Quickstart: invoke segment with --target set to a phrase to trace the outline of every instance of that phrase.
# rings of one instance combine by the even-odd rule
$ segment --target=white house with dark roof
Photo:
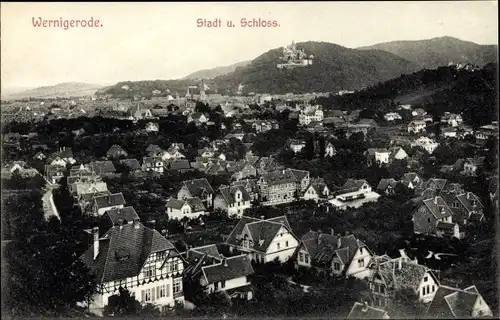
[[[227,212],[228,216],[232,216],[234,215],[239,218],[243,215],[245,210],[251,207],[251,199],[246,189],[242,186],[231,186],[229,187],[221,187],[218,192],[215,196],[214,201],[214,209],[218,208],[222,210]]]
[[[399,182],[392,178],[382,178],[376,188],[376,191],[383,194],[388,195],[394,194],[394,189],[398,183]]]
[[[488,318],[493,316],[491,309],[477,289],[475,285],[462,289],[442,285],[439,288],[432,301],[429,305],[425,317],[428,318],[432,318],[451,319],[456,318],[460,319],[477,318]]]
[[[302,197],[305,200],[313,200],[317,202],[321,200],[327,200],[329,197],[331,192],[327,185],[324,182],[320,181],[312,181],[308,187],[305,191]]]
[[[420,137],[411,143],[411,147],[419,147],[423,149],[429,153],[431,155],[434,151],[439,145],[439,143],[427,137]]]
[[[426,131],[426,124],[424,120],[414,120],[410,122],[407,127],[407,131],[410,133],[418,133]]]
[[[133,223],[115,226],[100,237],[98,228],[93,228],[93,244],[80,258],[94,276],[98,284],[97,293],[93,296],[89,306],[89,310],[99,315],[108,303],[110,297],[119,294],[119,287],[129,290],[132,294],[141,304],[152,303],[162,310],[174,306],[176,302],[183,303],[184,299],[182,278],[185,262],[175,247],[156,230],[148,228],[137,221]]]
[[[73,164],[77,161],[74,158],[73,153],[71,148],[61,147],[59,151],[54,153],[47,158],[47,163],[52,166],[61,166],[65,167],[68,164]]]
[[[390,158],[391,152],[385,148],[368,148],[365,154],[366,154],[368,163],[368,165],[370,165],[374,162],[380,165],[381,164],[388,164]]]
[[[162,157],[156,156],[152,156],[154,157],[143,157],[142,170],[142,171],[147,172],[152,172],[163,173],[164,171],[164,161]]]
[[[400,181],[405,182],[406,182],[407,187],[411,189],[414,189],[418,187],[422,184],[424,183],[424,181],[417,173],[413,172],[407,172],[401,177]]]
[[[197,197],[200,198],[207,208],[212,207],[213,203],[214,191],[212,187],[206,178],[198,178],[200,179],[195,179],[187,181],[183,181],[182,185],[177,194],[177,199],[180,200]]]
[[[404,289],[411,289],[418,297],[419,301],[426,303],[431,301],[439,288],[440,284],[437,278],[434,274],[428,267],[419,264],[416,260],[411,260],[405,253],[400,257],[392,259],[386,255],[374,257],[370,265],[370,275],[368,280],[372,294],[372,299],[375,306],[385,308],[394,299],[397,291]]]
[[[262,263],[272,262],[276,259],[282,263],[286,262],[294,255],[295,251],[299,244],[299,239],[293,233],[286,217],[284,216],[268,219],[260,219],[243,216],[233,230],[226,241],[226,244],[230,246],[230,250],[237,250],[246,254],[249,259]]]
[[[111,193],[104,195],[95,196],[93,200],[93,211],[92,209],[94,215],[101,216],[107,211],[115,208],[120,209],[124,208],[125,200],[121,192],[113,194]]]
[[[216,245],[213,244],[189,249],[183,255],[189,265],[185,270],[185,275],[186,283],[199,283],[205,290],[208,294],[216,292],[225,292],[231,298],[236,298],[249,300],[253,298],[253,290],[248,276],[254,273],[250,259],[244,254],[227,258],[220,254]]]
[[[382,309],[376,308],[372,306],[369,306],[366,302],[364,303],[355,302],[350,312],[347,317],[347,319],[390,319],[388,312]]]
[[[373,191],[371,187],[366,180],[362,179],[358,180],[354,179],[349,179],[341,188],[333,193],[333,199],[328,201],[337,208],[342,209],[346,209],[349,207],[355,208],[359,207],[363,204],[369,202],[376,202],[380,196],[379,194]]]
[[[199,218],[200,216],[208,214],[206,208],[201,199],[197,197],[187,198],[183,200],[179,200],[173,198],[167,201],[166,206],[166,212],[168,215],[169,219],[175,219],[180,220],[184,218],[195,219]]]
[[[45,177],[49,182],[53,184],[57,184],[64,176],[65,167],[64,167],[57,165],[45,165]]]
[[[453,212],[442,197],[438,196],[423,200],[413,213],[413,217],[412,219],[414,227],[414,233],[419,234],[430,234],[438,236],[454,236],[460,239],[460,232],[458,224],[452,222]]]
[[[347,277],[352,276],[361,279],[365,278],[369,276],[369,271],[368,266],[373,254],[369,248],[352,234],[344,236],[333,234],[333,228],[331,234],[310,231],[303,236],[297,252],[297,256],[296,267],[314,268],[314,269],[334,275]]]

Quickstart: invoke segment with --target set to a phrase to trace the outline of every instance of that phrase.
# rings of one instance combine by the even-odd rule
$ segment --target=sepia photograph
[[[457,319],[500,317],[500,235],[498,165],[498,1],[362,1],[300,2],[1,2],[1,313],[3,319],[60,318],[293,319]]]

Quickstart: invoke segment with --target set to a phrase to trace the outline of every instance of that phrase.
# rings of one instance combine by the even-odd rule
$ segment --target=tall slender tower
[[[200,86],[200,99],[201,101],[205,101],[206,100],[205,87],[204,79],[202,79]]]

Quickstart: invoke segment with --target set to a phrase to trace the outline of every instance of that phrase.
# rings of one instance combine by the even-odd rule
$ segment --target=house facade
[[[449,207],[442,197],[437,196],[432,198],[424,200],[421,203],[414,212],[412,220],[414,225],[414,233],[419,234],[427,234],[439,236],[452,236],[460,238],[459,229],[458,224],[452,222],[453,212]]]
[[[93,245],[79,258],[96,278],[98,284],[97,293],[93,296],[89,305],[90,311],[100,315],[103,309],[109,302],[111,296],[119,294],[120,287],[126,289],[142,304],[153,303],[158,309],[163,310],[173,306],[177,303],[184,303],[183,284],[182,278],[185,262],[172,244],[155,230],[146,227],[136,220],[131,224],[119,225],[110,229],[104,236],[100,237],[98,228],[93,228]]]
[[[346,209],[350,207],[356,208],[367,202],[373,202],[377,201],[380,195],[372,190],[371,186],[363,179],[359,180],[353,179],[349,179],[341,188],[333,193],[333,199],[329,200],[329,202],[339,209]]]
[[[206,178],[202,178],[198,179],[195,179],[183,182],[181,187],[177,194],[177,199],[182,200],[196,197],[200,198],[203,203],[207,208],[211,208],[213,205],[214,191],[210,184]]]
[[[317,202],[321,200],[327,200],[329,197],[331,192],[330,191],[327,185],[323,182],[312,182],[309,186],[305,191],[302,197],[305,200],[313,200]]]
[[[421,120],[413,120],[408,124],[407,131],[410,133],[418,133],[426,131],[426,125],[425,121]]]
[[[431,302],[440,285],[437,278],[430,269],[425,266],[421,265],[415,260],[411,260],[406,256],[402,256],[391,260],[388,256],[384,255],[385,256],[375,257],[370,265],[370,271],[369,284],[372,295],[373,304],[377,307],[387,307],[392,303],[396,295],[397,291],[404,289],[411,289],[418,297],[419,301],[426,303]]]
[[[218,208],[226,212],[227,212],[228,216],[234,216],[241,217],[244,213],[245,210],[251,207],[251,199],[246,189],[242,186],[231,186],[229,187],[221,187],[216,195],[214,199],[214,209]]]
[[[237,250],[246,254],[248,258],[259,263],[267,263],[276,260],[283,263],[289,260],[294,254],[299,244],[299,240],[293,233],[286,217],[284,216],[268,219],[260,219],[243,216],[233,230],[226,241],[226,244],[230,246],[230,250]]]
[[[310,231],[303,236],[299,247],[297,253],[296,267],[313,268],[321,272],[325,272],[336,276],[355,277],[360,279],[364,279],[370,275],[370,270],[368,269],[369,263],[373,255],[366,245],[352,234],[344,236],[333,234],[329,234]]]
[[[196,219],[203,215],[209,214],[200,198],[196,197],[193,198],[188,198],[184,200],[172,199],[168,200],[166,204],[166,212],[168,215],[169,219],[182,220],[183,218]]]
[[[160,157],[143,157],[142,171],[147,172],[154,172],[163,173],[164,171],[164,164],[165,166],[164,160]]]

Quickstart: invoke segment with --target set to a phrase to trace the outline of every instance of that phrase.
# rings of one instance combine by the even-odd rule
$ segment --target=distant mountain
[[[37,88],[26,90],[5,95],[4,99],[12,100],[16,99],[37,98],[45,98],[68,97],[75,97],[90,96],[94,95],[97,90],[104,86],[93,84],[82,83],[74,82],[69,82],[67,83],[61,83],[56,85],[50,86],[45,86]]]
[[[188,76],[182,78],[182,80],[189,79],[210,79],[223,75],[230,73],[236,70],[236,68],[245,66],[251,63],[251,61],[242,61],[244,62],[240,62],[227,66],[223,66],[210,69],[200,70],[188,75]]]
[[[498,53],[498,45],[481,45],[451,37],[446,36],[426,40],[410,41],[396,41],[377,44],[358,48],[360,50],[382,50],[388,52],[415,63],[420,67],[432,69],[442,66],[446,66],[449,62],[460,63],[470,63],[476,65],[483,66],[489,63],[497,62]]]

